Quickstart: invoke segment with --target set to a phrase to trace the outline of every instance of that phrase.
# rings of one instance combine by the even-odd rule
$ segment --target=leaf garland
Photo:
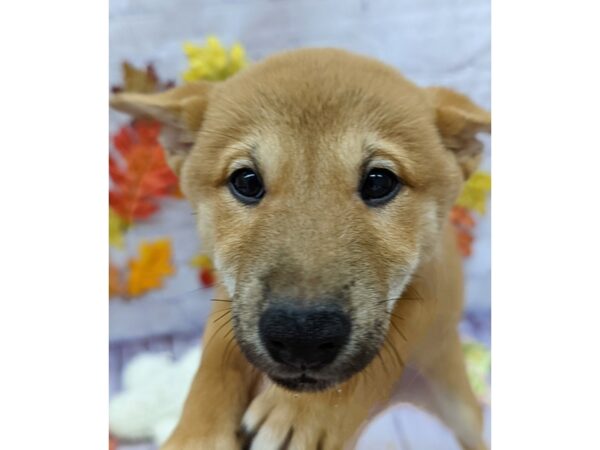
[[[110,189],[109,194],[109,242],[111,247],[124,249],[124,235],[134,222],[148,218],[159,209],[159,199],[167,196],[181,197],[176,176],[166,163],[163,149],[159,142],[160,124],[154,121],[142,120],[135,120],[124,126],[113,136],[109,160]],[[135,296],[162,285],[163,278],[175,272],[171,264],[171,244],[168,238],[151,243],[142,243],[139,250],[140,258],[129,260],[128,271],[113,264],[109,264],[109,296],[129,297]],[[123,86],[113,86],[112,92],[129,92],[148,93],[160,91],[173,86],[172,82],[164,83],[160,81],[152,64],[147,65],[145,69],[138,69],[128,62],[122,64],[123,72]]]
[[[124,248],[124,233],[137,221],[147,219],[159,210],[161,197],[182,197],[176,176],[167,165],[162,147],[159,142],[160,124],[153,121],[136,120],[121,128],[112,138],[112,150],[109,156],[109,171],[111,184],[109,194],[110,213],[109,218],[109,240],[112,247]],[[130,260],[127,271],[113,265],[109,266],[109,289],[111,296],[132,297],[161,286],[164,277],[175,272],[170,262],[170,240],[164,239],[153,243],[143,243],[140,247],[140,257],[136,260]],[[222,80],[238,72],[248,64],[243,46],[236,44],[227,50],[215,36],[209,36],[204,47],[189,43],[184,44],[184,52],[188,59],[189,67],[183,77],[186,81],[207,80]],[[122,64],[123,86],[113,86],[112,92],[129,92],[148,93],[160,91],[173,86],[172,82],[162,83],[151,63],[141,70],[126,61]],[[198,277],[203,286],[210,287],[215,283],[215,274],[212,263],[208,257],[198,261]]]

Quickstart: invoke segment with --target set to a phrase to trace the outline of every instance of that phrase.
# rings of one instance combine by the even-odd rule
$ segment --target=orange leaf
[[[472,244],[474,240],[473,234],[473,230],[476,224],[471,212],[467,208],[456,205],[451,211],[450,216],[450,220],[454,227],[457,234],[457,241],[460,253],[465,257],[472,255]]]
[[[453,224],[458,227],[463,227],[469,229],[475,228],[475,221],[471,213],[467,208],[457,205],[452,208],[450,215],[450,219]]]
[[[171,243],[169,239],[163,239],[152,242],[143,242],[140,246],[140,256],[138,260],[129,260],[129,277],[127,283],[127,293],[131,296],[136,296],[144,293],[152,289],[162,287],[163,278],[175,272],[171,262]]]
[[[459,250],[462,256],[465,257],[471,256],[472,252],[472,246],[474,238],[469,232],[462,230],[457,230],[457,241]]]
[[[125,286],[123,282],[122,275],[118,267],[111,263],[109,263],[109,297],[118,296],[122,296],[125,292]]]

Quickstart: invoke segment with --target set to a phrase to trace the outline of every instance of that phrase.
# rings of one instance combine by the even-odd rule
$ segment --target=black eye
[[[229,179],[229,188],[233,195],[240,201],[245,204],[255,204],[259,202],[264,195],[265,191],[261,180],[258,174],[252,170],[247,168],[235,170]]]
[[[377,206],[385,204],[396,196],[400,189],[402,184],[399,178],[392,172],[386,169],[378,168],[374,168],[369,171],[363,180],[360,189],[361,198],[370,206]]]

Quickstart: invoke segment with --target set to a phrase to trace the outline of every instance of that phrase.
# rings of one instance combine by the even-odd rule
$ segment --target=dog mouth
[[[335,382],[328,380],[316,378],[303,373],[298,376],[292,377],[281,377],[270,375],[269,378],[274,382],[282,387],[295,392],[309,392],[320,391],[332,386]]]

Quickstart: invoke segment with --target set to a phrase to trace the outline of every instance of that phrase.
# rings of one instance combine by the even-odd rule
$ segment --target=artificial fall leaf
[[[228,50],[224,48],[219,39],[214,36],[209,36],[206,41],[206,46],[199,46],[188,42],[183,45],[183,49],[188,59],[189,68],[183,73],[183,79],[188,82],[203,80],[216,81],[223,80],[233,75],[245,67],[248,63],[244,48],[239,44],[235,44]]]
[[[463,206],[455,205],[452,209],[450,215],[450,220],[454,227],[457,234],[457,240],[459,251],[465,257],[472,255],[472,245],[474,240],[473,231],[476,224],[471,212]]]
[[[213,269],[213,265],[212,261],[209,256],[208,256],[204,254],[199,254],[194,257],[190,262],[190,264],[192,267],[209,269]]]
[[[115,150],[109,157],[109,171],[112,185],[109,195],[109,203],[111,208],[128,225],[137,219],[146,219],[159,209],[157,201],[158,197],[173,196],[180,196],[177,178],[166,162],[163,149],[158,141],[160,129],[160,124],[153,121],[135,121],[132,125],[123,127],[113,138],[113,145]]]
[[[462,206],[456,205],[452,208],[450,215],[450,220],[455,226],[471,230],[475,227],[476,223],[470,211],[466,208]]]
[[[113,210],[109,208],[109,244],[120,249],[124,248],[124,235],[125,231],[129,228],[129,224],[125,221]]]
[[[199,270],[198,275],[199,280],[203,287],[208,288],[213,286],[215,282],[216,278],[215,275],[214,270],[210,269],[204,269],[204,268]]]
[[[476,172],[466,182],[462,192],[457,201],[457,205],[476,211],[481,214],[485,213],[487,199],[488,195],[491,190],[491,177],[488,173],[482,172]]]
[[[152,242],[142,242],[139,248],[139,259],[129,261],[129,276],[127,282],[127,294],[130,296],[137,296],[149,290],[161,287],[164,277],[172,275],[175,271],[171,261],[171,241],[168,239],[163,239]]]
[[[488,382],[491,366],[491,355],[489,349],[477,342],[463,342],[462,346],[465,359],[465,364],[469,380],[474,391],[482,400],[486,400],[489,395],[489,386]]]
[[[458,247],[460,252],[463,257],[468,257],[472,255],[472,247],[474,239],[473,235],[467,231],[463,230],[457,230],[457,241]]]
[[[163,90],[173,86],[174,82],[160,82],[153,65],[152,64],[148,64],[145,69],[139,69],[126,61],[122,63],[123,82],[123,86],[113,86],[112,93],[123,92],[150,93]]]
[[[124,285],[122,274],[118,267],[111,263],[109,265],[109,297],[118,296],[122,296],[125,292],[125,283]]]
[[[214,267],[212,261],[208,256],[203,254],[199,254],[193,258],[190,262],[191,265],[199,269],[198,274],[198,278],[203,287],[212,287],[215,282],[215,276]]]

